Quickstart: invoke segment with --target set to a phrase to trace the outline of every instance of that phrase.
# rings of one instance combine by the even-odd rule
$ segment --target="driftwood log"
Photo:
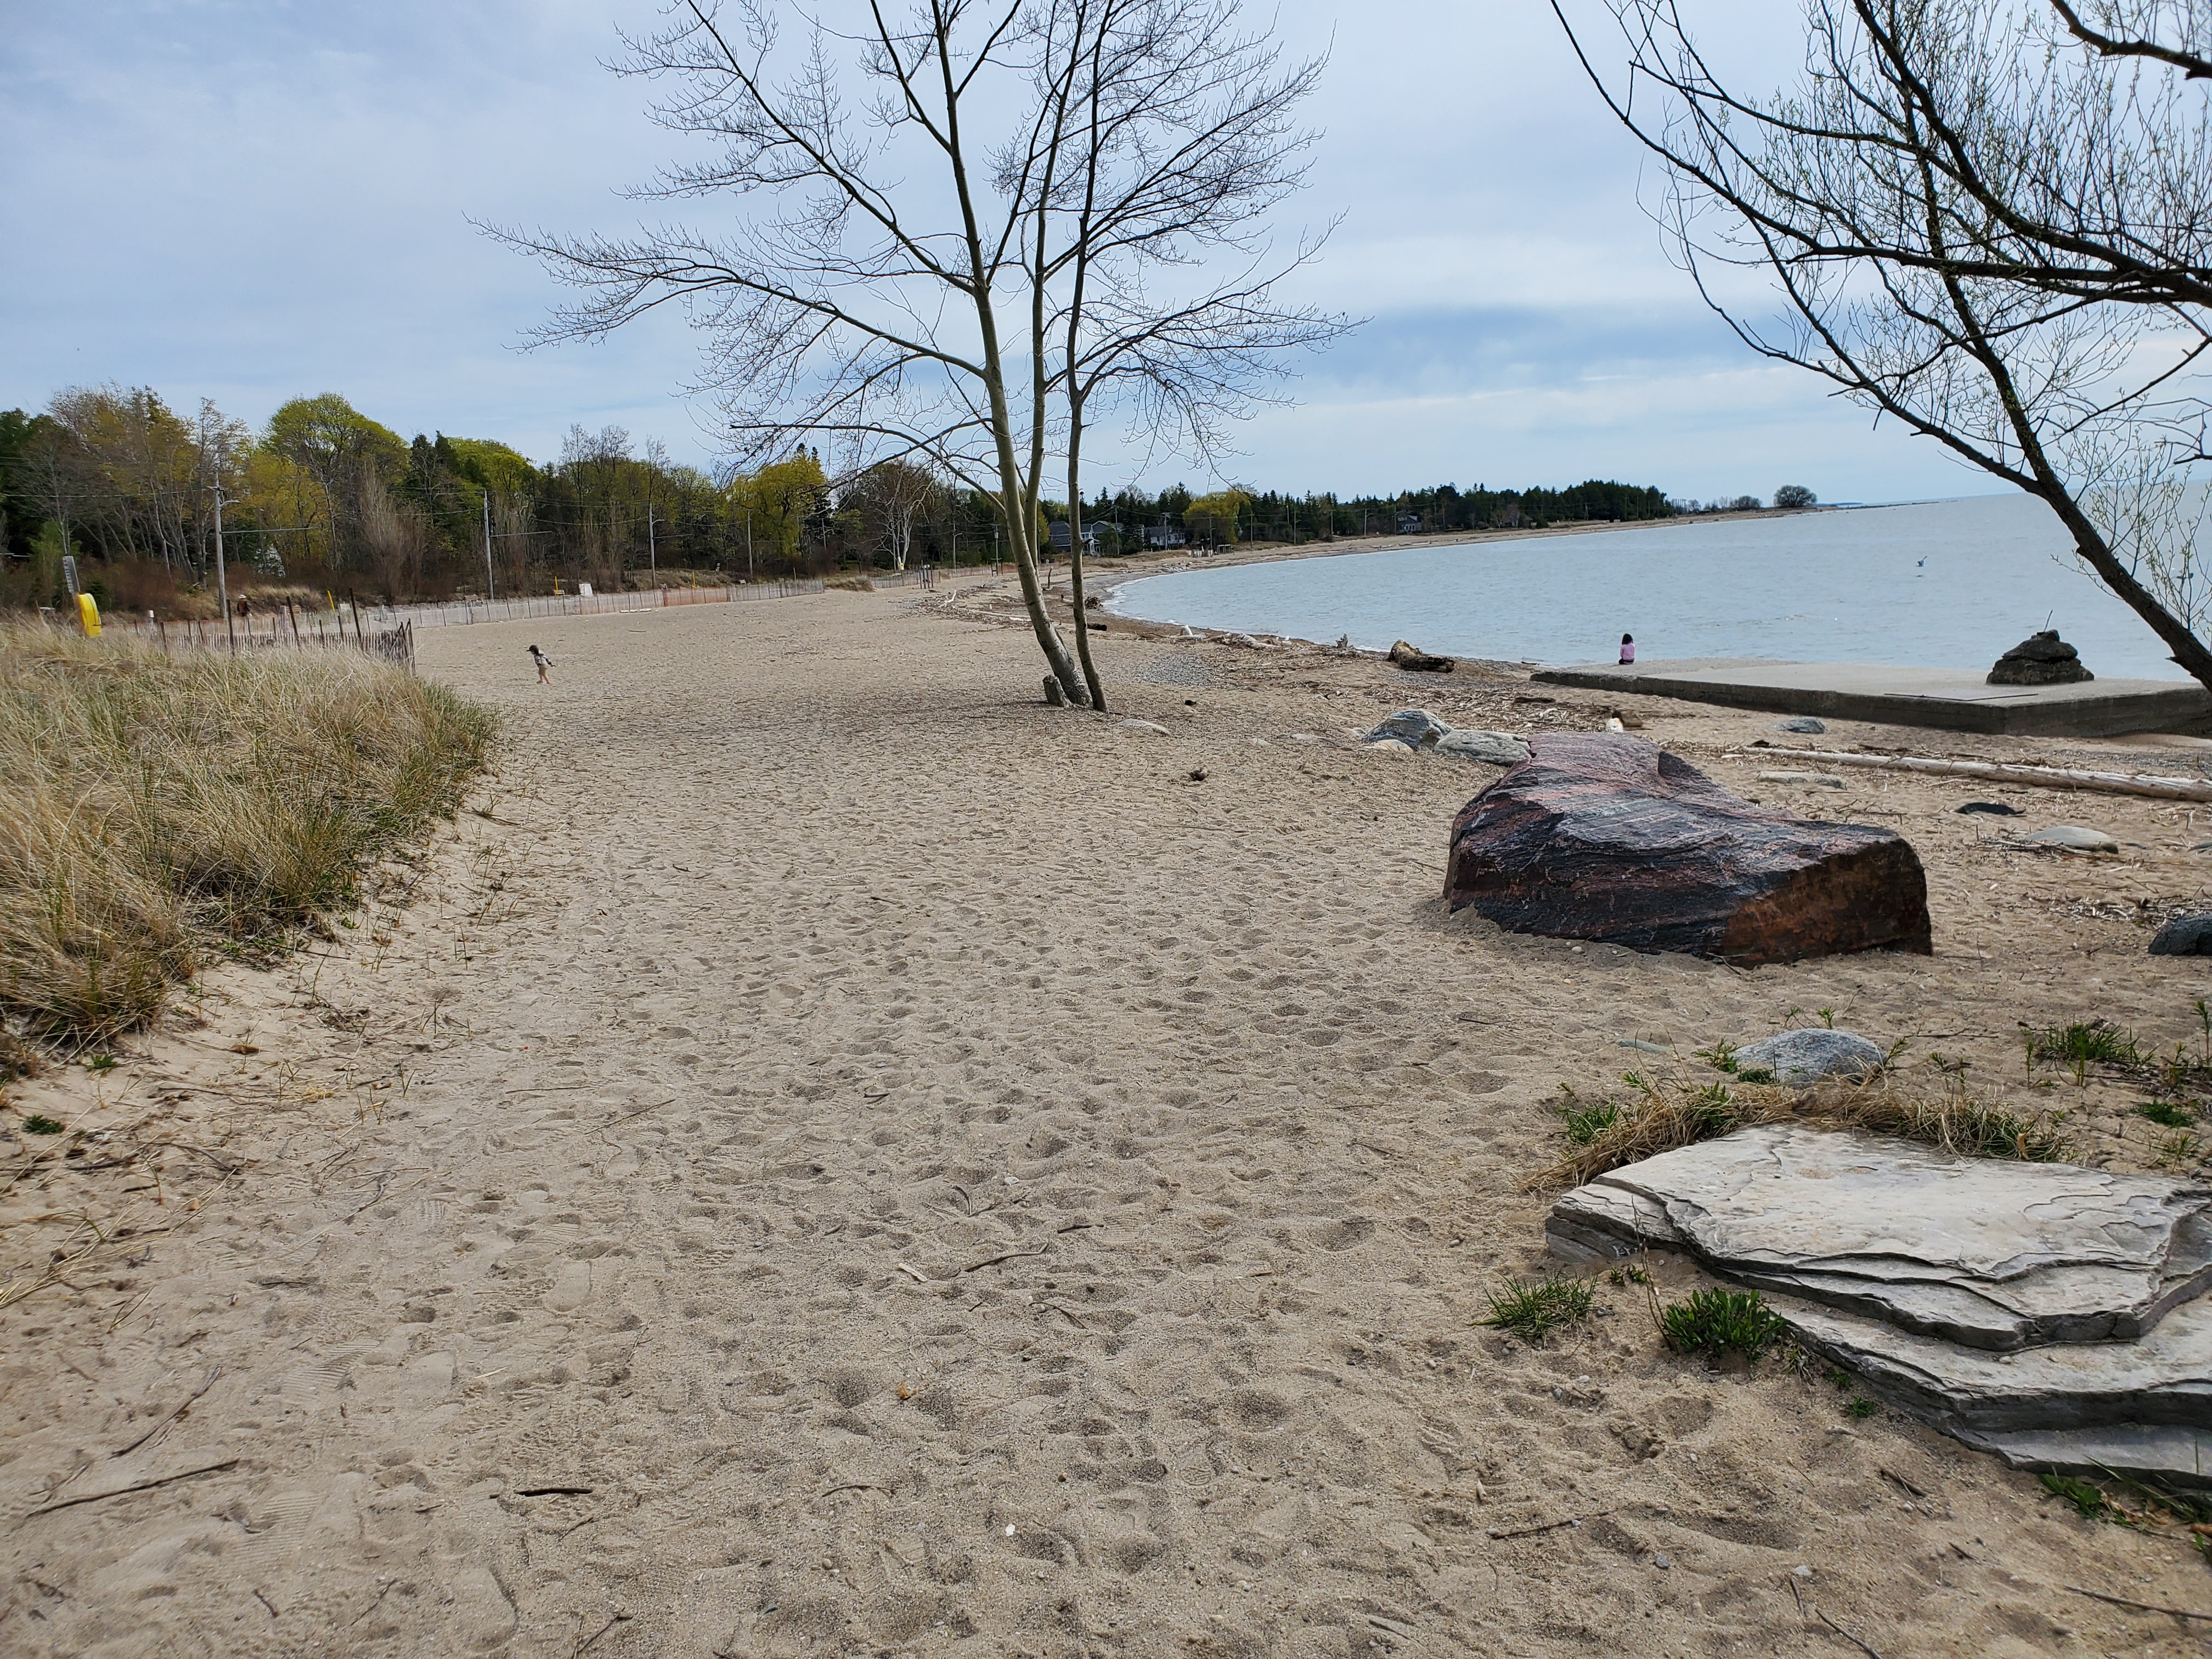
[[[2212,803],[2212,783],[2184,778],[2138,774],[2115,774],[1995,763],[1943,761],[1905,756],[1875,755],[1821,750],[1760,746],[1745,753],[1745,758],[1776,757],[1818,761],[1827,765],[1908,771],[1934,775],[1950,775],[2015,783],[2041,787],[2136,795],[2162,799]]]
[[[1747,965],[1878,948],[1931,949],[1925,874],[1911,845],[1887,829],[1801,820],[1755,806],[1717,785],[1693,767],[1639,738],[1612,733],[1537,736],[1531,756],[1473,799],[1455,818],[1445,893],[1452,910],[1471,908],[1511,930],[1708,956]]]

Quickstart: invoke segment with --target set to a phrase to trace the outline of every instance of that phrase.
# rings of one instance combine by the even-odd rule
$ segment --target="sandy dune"
[[[1688,1051],[1833,1010],[1837,1024],[1971,1062],[1984,1086],[2065,1109],[2092,1155],[2141,1167],[2156,1135],[2118,1085],[2027,1090],[2017,1024],[2111,1017],[2165,1044],[2198,1042],[2202,966],[2144,957],[2142,919],[2203,896],[2206,813],[2144,800],[2008,794],[1867,775],[1790,799],[1905,830],[1929,862],[1938,951],[1745,970],[1512,935],[1437,910],[1445,830],[1486,770],[1354,752],[1344,735],[1412,701],[1472,724],[1589,726],[1601,702],[1465,674],[1425,681],[1359,659],[1099,637],[1126,707],[1168,736],[1040,707],[1034,645],[971,604],[836,593],[780,602],[426,632],[424,668],[512,712],[503,773],[417,867],[393,866],[338,943],[276,968],[218,967],[194,1006],[106,1072],[52,1076],[10,1092],[91,1138],[6,1142],[4,1374],[5,1651],[18,1655],[1218,1655],[1857,1653],[2014,1655],[2197,1652],[2189,1626],[2069,1592],[2212,1612],[2208,1570],[2181,1540],[2082,1522],[2033,1481],[1778,1364],[1718,1373],[1662,1351],[1642,1289],[1604,1285],[1587,1331],[1534,1351],[1480,1327],[1486,1286],[1543,1266],[1537,1171],[1559,1153],[1559,1088],[1602,1095],[1627,1066],[1709,1079]],[[2118,860],[2006,851],[2006,825],[1952,811],[1978,794],[2119,836]],[[1717,759],[1761,719],[1650,703],[1649,732],[1752,794],[1757,762]],[[2202,756],[1891,733],[1920,751],[2087,756],[2196,771]],[[538,689],[522,651],[535,638],[559,665]],[[1662,1297],[1697,1277],[1655,1262]]]

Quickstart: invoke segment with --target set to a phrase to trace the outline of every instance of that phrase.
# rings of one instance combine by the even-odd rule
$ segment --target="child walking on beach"
[[[537,683],[540,684],[550,684],[548,672],[553,665],[551,659],[534,643],[528,647],[528,653],[538,669]]]
[[[1619,662],[1623,665],[1632,665],[1636,659],[1636,649],[1632,635],[1625,632],[1621,638]]]

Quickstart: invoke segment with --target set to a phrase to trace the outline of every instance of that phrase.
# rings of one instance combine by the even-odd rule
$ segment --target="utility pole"
[[[496,600],[493,568],[492,536],[489,507],[489,492],[487,488],[483,493],[483,534],[487,573],[487,600]]]
[[[649,570],[657,587],[657,557],[654,538],[654,511],[653,504],[648,502],[648,541]]]
[[[234,657],[236,653],[236,644],[234,619],[228,594],[227,573],[222,521],[223,498],[219,481],[214,487],[215,538],[220,601],[224,613],[230,652]]]

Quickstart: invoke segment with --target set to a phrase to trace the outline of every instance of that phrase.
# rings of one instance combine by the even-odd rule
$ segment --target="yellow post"
[[[96,602],[89,592],[79,592],[77,601],[81,621],[85,635],[89,638],[99,638],[101,633],[100,621]]]

